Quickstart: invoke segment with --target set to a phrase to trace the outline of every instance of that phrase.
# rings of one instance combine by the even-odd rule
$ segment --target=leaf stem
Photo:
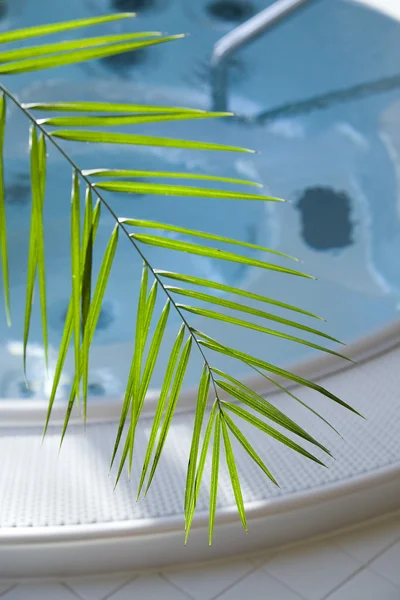
[[[210,375],[219,409],[222,410],[215,380],[211,367],[207,359],[204,351],[193,331],[187,319],[174,300],[173,296],[165,286],[161,278],[152,266],[134,239],[130,236],[129,232],[110,205],[104,198],[89,178],[78,165],[67,153],[56,140],[33,115],[30,110],[24,107],[13,94],[0,82],[0,89],[25,115],[41,132],[51,143],[78,174],[79,176],[94,193],[115,220],[120,229],[136,250],[141,258],[147,266],[155,279],[159,284],[175,309],[187,329],[190,336],[195,343],[206,365]]]

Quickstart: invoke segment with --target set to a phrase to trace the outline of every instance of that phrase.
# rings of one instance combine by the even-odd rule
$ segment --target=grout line
[[[163,572],[158,572],[157,574],[162,580],[170,585],[182,593],[183,593],[191,600],[195,600],[193,596],[189,595],[189,593],[181,588],[176,584],[168,579],[169,578],[165,576]]]
[[[396,545],[400,541],[400,537],[397,538],[383,549],[366,562],[358,569],[351,575],[349,576],[342,582],[336,586],[327,594],[320,599],[322,600],[326,600],[331,597],[334,592],[340,589],[347,583],[353,579],[358,574],[365,570],[369,570],[375,574],[380,576],[387,581],[394,585],[393,581],[391,581],[387,578],[383,576],[379,573],[374,571],[373,569],[369,569],[370,565],[378,558],[384,554],[390,549]]]
[[[62,581],[59,585],[60,585],[66,589],[76,597],[80,600],[84,600],[80,594],[66,583]]]
[[[296,590],[283,581],[271,574],[270,572],[264,571],[270,578],[276,581],[281,585],[291,592],[297,594],[300,600],[308,600],[297,590]]]
[[[227,591],[232,589],[238,584],[252,574],[258,570],[258,567],[254,566],[253,567],[252,569],[251,569],[243,575],[237,580],[231,584],[228,584],[228,586],[222,590],[216,595],[211,598],[211,600],[215,600],[218,598]]]
[[[268,572],[264,571],[262,565],[260,566],[256,566],[245,574],[239,579],[232,584],[227,586],[227,587],[216,595],[210,600],[217,600],[224,593],[235,588],[235,586],[250,576],[260,570],[263,574],[277,582],[291,592],[296,594],[300,600],[308,600],[303,596],[298,591],[294,590],[284,582],[275,577]]]
[[[116,587],[113,591],[108,593],[103,597],[102,597],[97,600],[107,600],[112,599],[112,596],[134,580],[137,576],[136,574],[134,577],[124,581],[124,582]],[[80,600],[85,600],[77,591],[66,582],[61,582],[62,587],[63,586],[76,596]],[[88,581],[92,581],[95,579],[94,578],[90,580],[85,580]]]
[[[400,591],[400,587],[395,583],[383,574],[369,567],[366,567],[366,570],[370,573],[371,573],[377,577],[378,577],[390,584],[396,589],[399,589]]]
[[[16,588],[18,584],[13,584],[7,589],[0,593],[0,597],[4,597],[12,590]]]
[[[115,588],[112,592],[110,592],[100,600],[112,600],[112,597],[117,593],[122,590],[126,587],[136,579],[137,579],[138,575],[136,575],[131,578],[125,581],[120,585]]]
[[[340,589],[346,584],[352,580],[354,579],[354,577],[366,570],[367,570],[365,565],[361,565],[361,566],[357,568],[357,570],[347,577],[341,582],[338,584],[320,599],[322,600],[326,600],[330,597],[331,597],[333,593]]]

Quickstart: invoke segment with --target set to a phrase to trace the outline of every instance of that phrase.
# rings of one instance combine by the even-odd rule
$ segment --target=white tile
[[[357,574],[349,581],[329,596],[329,600],[354,600],[358,599],[367,600],[400,600],[400,590],[378,575],[366,569]]]
[[[287,550],[283,551],[267,562],[262,568],[309,600],[318,600],[343,581],[360,567],[360,563],[355,559],[345,554],[340,550],[327,543],[320,542],[306,545],[300,545]]]
[[[149,576],[141,576],[139,577],[111,596],[109,600],[188,600],[190,597],[185,593],[180,591],[171,584],[166,581],[158,575],[153,575]]]
[[[218,596],[218,600],[242,600],[248,598],[252,600],[300,600],[300,596],[277,581],[270,576],[263,570],[257,570],[244,578],[238,583],[224,592],[222,595]]]
[[[65,580],[65,584],[84,600],[102,600],[116,590],[124,585],[129,580],[134,578],[126,576],[127,577],[110,577],[104,578],[102,577],[98,578],[74,580]]]
[[[54,584],[33,584],[19,584],[4,595],[1,598],[5,600],[78,600],[75,594],[62,585]]]
[[[370,564],[370,569],[382,575],[394,583],[395,585],[400,586],[400,542],[398,542],[377,559]]]
[[[237,581],[252,569],[253,565],[246,559],[238,561],[232,561],[228,563],[222,563],[213,565],[209,565],[177,571],[170,571],[163,573],[166,578],[185,591],[195,600],[210,600]]]
[[[397,539],[400,538],[400,513],[399,515],[359,528],[353,530],[331,538],[329,541],[365,564],[376,556]]]

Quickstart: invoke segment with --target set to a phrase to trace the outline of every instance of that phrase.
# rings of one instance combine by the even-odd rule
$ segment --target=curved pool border
[[[359,364],[371,359],[395,347],[400,344],[400,319],[396,319],[377,331],[362,337],[344,347],[343,354]],[[35,426],[45,423],[48,402],[14,399],[0,401],[0,417],[2,426]],[[313,357],[295,363],[284,368],[306,378],[315,380],[347,370],[357,368],[353,364],[330,354],[319,354]],[[123,397],[118,402],[114,397],[97,402],[90,399],[88,409],[88,422],[108,422],[119,421]],[[240,378],[244,383],[258,393],[265,396],[276,392],[276,387],[271,384],[263,377],[257,376]],[[192,410],[195,404],[198,390],[194,387],[190,387],[181,391],[177,412],[188,411]],[[51,422],[56,425],[64,422],[66,404],[61,402],[53,405]],[[143,408],[143,414],[151,413],[158,399],[159,395],[157,390],[150,390]],[[81,421],[81,416],[76,409],[71,418],[71,422]],[[297,384],[283,380],[287,389],[297,388]]]
[[[163,516],[152,519],[135,519],[91,524],[38,527],[5,527],[0,529],[0,578],[52,578],[62,576],[75,576],[140,569],[151,569],[185,563],[192,563],[275,548],[307,538],[328,534],[361,521],[400,509],[400,461],[394,458],[392,462],[369,470],[366,463],[364,471],[353,477],[349,476],[331,483],[317,484],[311,488],[246,504],[249,535],[244,534],[234,506],[223,506],[217,512],[215,541],[212,547],[208,547],[208,511],[195,514],[189,545],[184,545],[183,515]],[[348,346],[347,353],[358,359],[359,364],[346,367],[345,377],[351,379],[351,387],[357,386],[357,378],[362,377],[360,363],[366,363],[378,357],[385,363],[385,358],[400,348],[400,320],[383,329]],[[344,369],[342,363],[321,357],[301,367],[322,382],[327,375],[333,375]],[[118,416],[115,410],[109,414],[100,411],[93,419],[98,422],[111,422]],[[8,422],[18,437],[18,419],[15,411],[8,414]],[[191,413],[190,399],[186,394],[185,410]]]
[[[208,512],[202,512],[194,517],[189,546],[184,546],[183,521],[181,517],[168,517],[164,519],[107,523],[94,525],[35,528],[5,528],[0,531],[0,578],[51,578],[63,576],[91,575],[129,570],[153,569],[185,563],[192,563],[271,549],[308,538],[325,535],[374,517],[397,510],[400,506],[400,463],[354,479],[281,498],[248,504],[246,510],[249,534],[244,533],[234,507],[220,509],[216,521],[216,535],[212,547],[208,546]]]

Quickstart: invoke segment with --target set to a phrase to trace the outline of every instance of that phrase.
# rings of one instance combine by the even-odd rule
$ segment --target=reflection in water
[[[255,13],[255,9],[252,3],[246,0],[216,0],[209,3],[206,8],[208,14],[217,19],[234,23],[242,22],[250,18]]]

